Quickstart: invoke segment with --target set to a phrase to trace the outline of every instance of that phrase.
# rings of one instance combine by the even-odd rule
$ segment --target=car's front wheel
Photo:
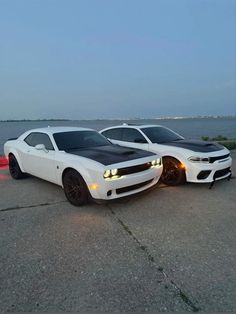
[[[182,184],[186,182],[185,170],[183,164],[178,160],[172,157],[164,157],[163,160],[163,172],[161,178],[161,180],[164,184],[172,186],[178,185]]]
[[[10,154],[9,157],[9,171],[12,177],[12,178],[16,179],[20,179],[26,177],[26,174],[21,171],[20,167],[16,158],[13,154]]]
[[[63,176],[63,182],[64,192],[66,197],[70,203],[76,206],[80,206],[85,204],[88,203],[89,193],[87,186],[83,178],[82,177],[76,170],[72,169],[67,169]]]

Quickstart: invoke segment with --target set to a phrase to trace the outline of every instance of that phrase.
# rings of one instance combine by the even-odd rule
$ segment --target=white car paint
[[[128,147],[143,149],[156,153],[160,154],[162,157],[169,156],[173,157],[179,160],[185,167],[186,181],[196,183],[211,183],[211,182],[229,177],[231,173],[231,171],[223,175],[216,178],[214,176],[216,171],[220,171],[232,167],[232,160],[228,149],[222,146],[221,150],[210,152],[198,152],[188,149],[180,147],[172,146],[168,145],[168,143],[164,144],[153,143],[149,138],[141,129],[152,127],[161,127],[171,131],[182,138],[184,141],[184,138],[175,132],[167,128],[160,125],[132,125],[124,124],[117,126],[106,128],[100,131],[100,133],[107,137],[112,143]],[[138,131],[145,139],[148,143],[141,143],[131,142],[120,140],[115,139],[108,137],[105,133],[109,130],[116,129],[118,128],[125,128],[134,129]],[[213,163],[193,162],[189,161],[190,157],[195,156],[203,158],[223,156],[226,155],[230,155],[223,159],[217,160]],[[209,176],[204,179],[197,179],[198,174],[202,171],[207,171],[207,170],[211,171]]]
[[[124,175],[118,178],[104,179],[104,171],[108,169],[118,169],[136,166],[148,163],[161,157],[157,153],[150,156],[125,161],[113,164],[105,165],[90,158],[76,155],[59,150],[52,134],[64,132],[82,131],[96,131],[89,129],[74,127],[50,127],[39,129],[29,130],[16,139],[7,141],[4,146],[5,157],[9,157],[9,154],[13,154],[16,158],[22,172],[27,173],[59,185],[63,188],[62,176],[64,171],[69,168],[72,168],[79,172],[83,178],[88,188],[92,198],[106,200],[113,199],[133,194],[147,189],[156,184],[161,176],[162,170],[162,164],[153,166],[146,170],[130,174]],[[35,147],[28,145],[24,140],[33,132],[47,134],[51,141],[54,150],[37,149],[41,143],[37,143]],[[123,188],[142,183],[150,181],[143,186],[119,194],[115,193],[117,189]],[[111,190],[111,195],[106,194]]]

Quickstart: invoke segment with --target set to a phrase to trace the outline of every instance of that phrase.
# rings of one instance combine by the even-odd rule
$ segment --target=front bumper
[[[152,168],[142,172],[121,176],[120,178],[114,179],[106,179],[102,178],[96,183],[96,187],[92,184],[88,185],[91,196],[95,199],[108,200],[114,199],[134,194],[145,190],[151,187],[157,183],[161,175],[162,171],[162,166],[157,167],[152,167]]]
[[[231,174],[232,159],[233,158],[229,157],[225,160],[222,160],[216,161],[213,163],[196,163],[188,162],[186,165],[186,179],[188,182],[199,183],[209,183],[229,177]]]

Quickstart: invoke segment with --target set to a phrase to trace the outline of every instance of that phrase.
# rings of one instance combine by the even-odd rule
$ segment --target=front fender
[[[92,184],[96,183],[102,179],[103,179],[103,173],[104,171],[102,167],[97,167],[95,163],[88,164],[86,165],[80,162],[81,163],[75,163],[75,164],[66,162],[68,163],[64,163],[60,176],[59,181],[61,186],[63,187],[63,185],[62,178],[63,180],[63,175],[67,169],[74,169],[82,176],[84,180],[87,185],[88,186]]]
[[[160,155],[162,155],[162,158],[169,157],[170,157],[174,158],[178,160],[182,163],[185,164],[186,162],[186,158],[185,158],[180,154],[172,152],[171,152],[168,151],[164,152]]]

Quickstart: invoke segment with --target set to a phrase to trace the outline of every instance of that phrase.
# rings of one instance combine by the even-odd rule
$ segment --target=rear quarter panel
[[[8,158],[10,153],[12,153],[16,158],[20,167],[21,171],[24,172],[24,169],[22,165],[22,161],[20,157],[20,143],[19,139],[15,140],[8,140],[4,145],[4,153],[6,158]]]

